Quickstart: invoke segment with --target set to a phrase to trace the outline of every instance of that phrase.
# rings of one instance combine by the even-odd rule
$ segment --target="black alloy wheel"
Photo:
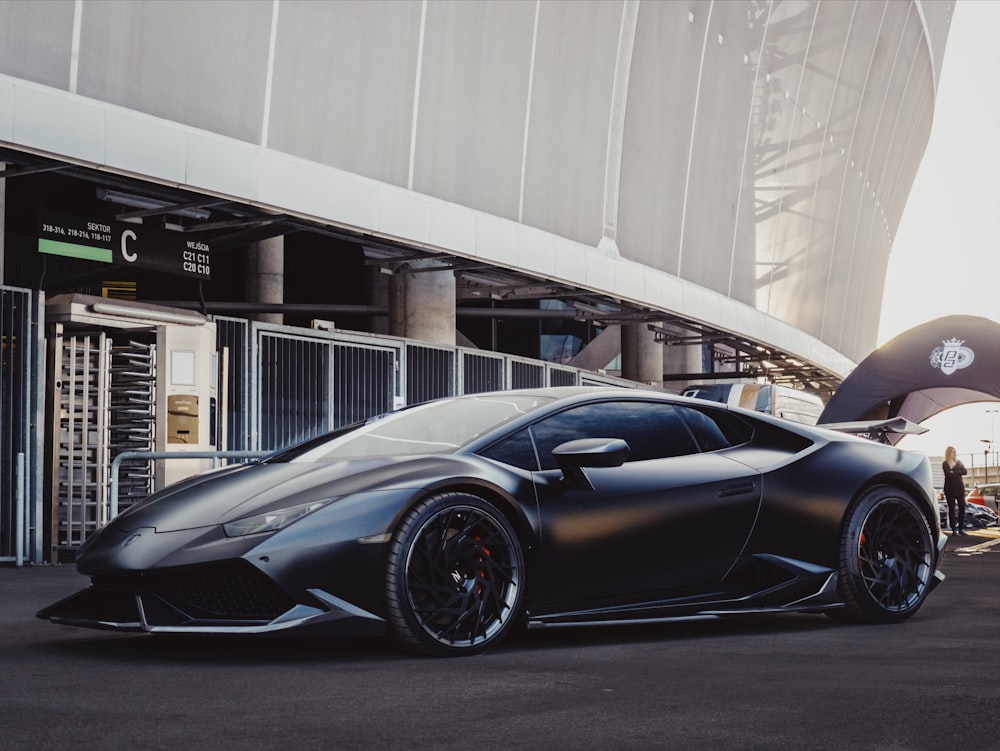
[[[920,607],[928,594],[934,565],[935,549],[930,526],[916,501],[902,489],[884,486],[870,491],[851,507],[843,529],[838,589],[845,603],[845,609],[827,612],[836,619],[859,623],[896,623],[911,617]]]
[[[443,656],[474,654],[489,648],[507,633],[518,618],[524,587],[524,561],[517,535],[500,510],[481,498],[463,493],[447,493],[430,497],[419,504],[405,517],[391,540],[388,554],[386,600],[389,635],[398,644],[412,651]]]

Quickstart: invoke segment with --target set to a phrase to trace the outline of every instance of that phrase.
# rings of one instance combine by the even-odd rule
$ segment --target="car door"
[[[691,410],[663,402],[621,400],[583,405],[547,418],[530,429],[543,468],[534,474],[540,516],[539,595],[536,601],[542,605],[585,606],[624,604],[712,589],[731,567],[745,544],[755,520],[761,496],[761,476],[756,472],[726,455],[730,440],[694,440],[712,418],[703,410]],[[621,467],[585,469],[593,491],[566,483],[550,452],[561,443],[578,438],[622,438],[630,444],[630,459]]]

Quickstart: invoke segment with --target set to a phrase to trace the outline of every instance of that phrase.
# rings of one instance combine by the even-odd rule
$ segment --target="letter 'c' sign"
[[[121,238],[121,252],[122,256],[127,262],[131,263],[137,261],[137,254],[129,250],[127,244],[127,240],[136,240],[136,233],[130,229],[123,231]]]

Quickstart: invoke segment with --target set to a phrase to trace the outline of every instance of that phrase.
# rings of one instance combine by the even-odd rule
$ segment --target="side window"
[[[538,471],[538,465],[535,450],[527,429],[524,429],[479,452],[481,456],[509,465],[531,471]]]
[[[590,404],[570,409],[543,420],[530,428],[535,441],[542,469],[555,469],[557,465],[552,455],[553,449],[564,442],[581,438],[623,438],[630,446],[629,462],[699,453],[698,448],[674,405],[651,402],[630,401]]]
[[[748,442],[752,436],[752,430],[747,424],[732,414],[719,410],[702,410],[686,407],[678,407],[678,410],[703,451],[714,451]]]

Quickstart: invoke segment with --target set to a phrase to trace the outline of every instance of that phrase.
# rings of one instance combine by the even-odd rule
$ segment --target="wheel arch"
[[[896,488],[908,493],[919,505],[931,530],[936,534],[940,534],[940,521],[935,501],[928,497],[923,487],[909,475],[902,473],[884,472],[869,478],[861,485],[845,508],[840,526],[842,531],[850,516],[849,512],[865,497],[872,491],[880,487]]]

